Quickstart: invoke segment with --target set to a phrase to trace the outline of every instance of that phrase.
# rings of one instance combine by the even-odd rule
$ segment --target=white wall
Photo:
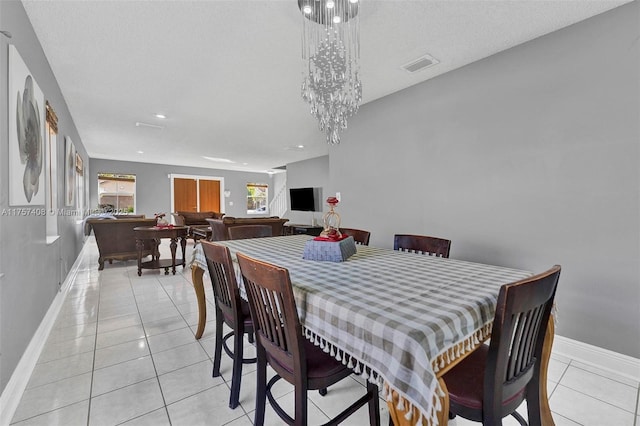
[[[8,197],[9,158],[8,110],[8,44],[14,45],[58,117],[57,178],[57,208],[72,212],[76,207],[64,207],[64,137],[70,137],[85,163],[85,172],[89,172],[86,152],[56,80],[20,1],[1,0],[0,5],[0,28],[13,34],[11,40],[0,35],[0,141],[0,212],[0,273],[4,273],[0,287],[0,392],[5,388],[16,366],[58,292],[60,285],[80,251],[83,243],[82,227],[75,215],[60,215],[56,217],[60,238],[52,244],[47,244],[46,217],[41,215],[18,215],[9,213],[14,206],[9,206]],[[39,210],[42,206],[33,206]]]
[[[329,210],[324,201],[329,195],[333,195],[328,192],[329,180],[329,156],[322,156],[306,160],[287,164],[287,193],[289,188],[301,188],[308,187],[321,188],[320,202],[322,203],[323,211]],[[283,216],[289,219],[289,224],[296,224],[311,225],[314,219],[321,223],[323,212],[309,212],[289,211]]]
[[[91,208],[96,208],[98,204],[97,191],[97,174],[102,172],[109,173],[123,173],[136,175],[136,201],[137,213],[152,217],[156,213],[163,212],[167,214],[171,212],[171,181],[168,176],[170,173],[199,176],[211,176],[224,178],[224,191],[230,191],[230,197],[225,197],[225,215],[236,217],[247,217],[247,193],[246,184],[251,183],[265,183],[269,185],[269,198],[273,197],[273,177],[266,173],[261,173],[190,167],[158,164],[98,159],[91,159],[90,162],[93,173],[90,177]]]
[[[363,106],[358,115],[352,118],[339,146],[330,148],[330,192],[341,191],[340,212],[344,223],[372,231],[371,245],[391,247],[394,233],[415,233],[451,238],[453,257],[540,272],[557,263],[563,267],[557,298],[559,311],[558,334],[635,357],[640,357],[640,277],[639,80],[639,2],[632,3]]]

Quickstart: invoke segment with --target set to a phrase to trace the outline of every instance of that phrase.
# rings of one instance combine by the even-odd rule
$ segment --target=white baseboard
[[[640,382],[640,359],[632,357],[565,337],[556,335],[553,342],[552,353],[562,355],[592,366],[602,369],[610,371]]]
[[[0,426],[8,426],[13,417],[44,346],[56,320],[66,297],[76,277],[81,261],[87,250],[87,246],[85,245],[76,259],[61,288],[53,300],[49,308],[16,367],[8,383],[0,396]]]

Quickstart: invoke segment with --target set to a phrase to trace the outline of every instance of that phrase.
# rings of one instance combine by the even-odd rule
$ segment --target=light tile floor
[[[37,425],[175,425],[253,425],[255,365],[244,365],[239,407],[234,410],[228,408],[229,389],[231,378],[231,360],[224,354],[222,360],[221,377],[211,378],[214,341],[214,329],[211,285],[205,273],[205,285],[208,303],[208,322],[202,340],[195,340],[194,335],[197,323],[197,307],[188,267],[173,276],[145,269],[139,278],[135,261],[115,263],[97,271],[97,249],[91,237],[79,270],[12,420],[12,426]],[[639,425],[639,382],[554,354],[551,360],[548,381],[551,408],[557,425],[630,426]],[[360,379],[351,378],[329,389],[329,394],[322,398],[315,392],[310,394],[309,412],[313,424],[321,424],[344,407],[345,401],[353,401],[365,391]],[[276,386],[275,392],[285,407],[293,408],[292,387],[281,381]],[[363,408],[343,424],[356,426],[368,424],[367,411]],[[282,423],[271,409],[267,408],[266,425],[278,425]],[[388,415],[385,402],[381,401],[381,423],[387,425]],[[458,418],[449,423],[456,426],[477,424]],[[255,352],[253,347],[245,341],[247,355]],[[504,425],[516,425],[514,418],[506,418]],[[188,260],[193,246],[190,242],[186,251]],[[526,407],[519,410],[526,415]]]

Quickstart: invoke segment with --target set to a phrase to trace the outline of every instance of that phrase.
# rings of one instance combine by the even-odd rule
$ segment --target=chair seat
[[[489,352],[489,345],[483,344],[465,358],[451,370],[445,374],[443,378],[446,384],[451,404],[453,404],[479,410],[483,407],[485,369]],[[514,400],[522,397],[524,393],[524,389],[514,396],[503,402],[503,405],[507,405]]]
[[[304,344],[304,348],[306,356],[307,366],[307,376],[310,382],[316,379],[321,379],[331,377],[335,377],[336,375],[343,376],[339,373],[344,373],[344,377],[350,375],[352,371],[318,347],[311,342],[305,339]],[[288,366],[283,364],[273,357],[269,362],[274,364],[293,375],[292,369]]]

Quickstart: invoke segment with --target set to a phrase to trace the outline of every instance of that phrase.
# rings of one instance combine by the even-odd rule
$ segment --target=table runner
[[[304,235],[217,242],[230,248],[234,262],[237,252],[287,268],[290,274],[299,315],[307,337],[357,373],[381,385],[383,381],[403,397],[398,404],[408,403],[418,408],[422,418],[409,420],[419,425],[425,420],[431,424],[437,424],[437,412],[441,410],[439,396],[443,395],[435,375],[448,362],[462,355],[489,335],[500,285],[532,276],[530,272],[451,259],[441,258],[366,246],[358,246],[358,252],[346,261],[341,263],[319,262],[302,259],[304,244],[311,237]]]

